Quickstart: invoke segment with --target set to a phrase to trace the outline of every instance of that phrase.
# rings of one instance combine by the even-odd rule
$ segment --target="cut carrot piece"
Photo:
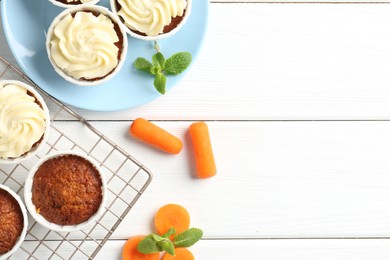
[[[143,254],[138,251],[137,247],[139,243],[144,237],[145,236],[136,236],[129,239],[128,240],[125,245],[122,252],[122,256],[123,260],[158,260],[159,258],[160,253],[147,254]]]
[[[182,149],[183,145],[181,141],[176,137],[161,128],[146,120],[142,118],[137,118],[132,124],[129,130],[130,133],[135,137],[146,143],[151,145],[164,151],[173,154],[178,154]]]
[[[176,248],[175,251],[175,256],[173,256],[167,253],[166,252],[162,259],[163,260],[193,260],[195,259],[193,255],[188,249],[184,248]]]
[[[157,232],[161,235],[165,234],[170,228],[176,228],[176,235],[188,229],[190,224],[190,216],[187,210],[183,207],[179,205],[175,204],[167,204],[158,210],[154,220],[155,221],[155,225]]]
[[[204,178],[209,178],[215,176],[217,171],[211,144],[210,140],[209,131],[206,123],[202,122],[198,122],[192,124],[189,129],[190,135],[192,140],[194,152],[195,153],[196,171],[198,177],[203,179]]]

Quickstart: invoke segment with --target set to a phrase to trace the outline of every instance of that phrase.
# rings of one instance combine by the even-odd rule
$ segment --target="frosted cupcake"
[[[54,20],[49,28],[46,43],[48,56],[54,68],[60,76],[72,83],[83,86],[97,85],[111,79],[120,69],[126,57],[128,43],[126,34],[118,18],[105,8],[96,6],[88,6],[88,7],[68,9],[59,14]]]
[[[125,25],[127,29],[126,31],[133,37],[144,40],[156,40],[168,37],[176,33],[186,22],[191,12],[192,0],[110,0],[112,10],[120,17],[121,22]]]
[[[74,7],[76,5],[82,6],[89,5],[93,5],[99,2],[101,0],[49,0],[51,3],[57,6],[64,8]]]
[[[48,110],[41,96],[30,86],[18,81],[5,80],[7,81],[0,81],[0,163],[7,163],[18,162],[31,156],[36,152],[42,143],[46,140],[48,132],[50,121]]]

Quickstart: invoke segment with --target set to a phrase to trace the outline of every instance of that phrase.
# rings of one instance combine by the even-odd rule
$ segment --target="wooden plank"
[[[309,4],[313,3],[318,4],[329,4],[327,3],[334,4],[388,4],[390,0],[212,0],[211,3],[232,4],[237,4],[246,3],[253,4],[251,3],[262,4],[272,4],[276,3],[295,4]]]
[[[382,260],[390,258],[390,240],[377,240],[372,240],[210,240],[203,240],[199,242],[194,246],[190,248],[196,259],[208,260],[223,259],[249,259],[258,260],[262,259],[285,260],[295,259],[306,260],[319,259],[317,260],[340,259],[369,260]],[[121,253],[125,240],[119,240],[117,241],[109,241],[102,249],[95,259],[97,260],[114,259],[121,259]],[[26,255],[20,250],[10,259],[25,259]],[[65,256],[70,255],[74,249],[70,248],[62,248],[61,253]],[[48,257],[51,255],[42,250],[41,258]]]
[[[209,119],[214,120],[301,119],[390,119],[390,111],[390,31],[385,29],[390,22],[390,5],[382,4],[373,5],[327,4],[282,5],[262,4],[211,4],[210,17],[210,25],[206,42],[199,58],[183,81],[165,96],[135,109],[113,113],[97,113],[77,110],[90,119],[122,119],[126,120],[141,116],[152,119],[185,120]],[[8,53],[4,38],[1,38],[0,54]]]
[[[319,260],[337,259],[374,260],[382,260],[390,258],[390,240],[286,240],[231,240],[217,240],[215,241],[201,241],[190,249],[193,253],[196,259],[208,260],[223,259],[230,260],[241,259],[249,259],[258,260],[262,259],[285,260],[295,259],[306,260],[318,259]],[[124,242],[121,241],[109,242],[109,246],[103,248],[97,259],[112,259],[114,255],[116,259],[120,259],[120,251]]]
[[[177,203],[187,207],[192,217],[191,226],[204,228],[206,238],[313,238],[354,237],[390,237],[390,122],[209,122],[210,131],[219,174],[214,178],[207,180],[200,180],[194,177],[194,162],[187,130],[191,122],[158,122],[157,124],[184,140],[184,149],[178,156],[169,155],[151,148],[132,138],[127,133],[130,122],[93,123],[101,131],[147,166],[154,174],[154,181],[114,234],[114,238],[122,239],[134,234],[144,234],[150,232],[154,215],[158,208],[168,203]],[[72,123],[62,122],[64,128],[77,134],[81,130]],[[111,187],[114,191],[120,187]],[[79,136],[81,142],[85,137]]]
[[[210,120],[305,119],[390,119],[390,31],[385,29],[385,25],[390,23],[390,5],[308,5],[211,4],[210,25],[207,39],[199,59],[183,81],[165,96],[138,108],[116,113],[96,113],[82,112],[88,119],[132,119],[140,116],[160,120],[193,120],[206,119]]]

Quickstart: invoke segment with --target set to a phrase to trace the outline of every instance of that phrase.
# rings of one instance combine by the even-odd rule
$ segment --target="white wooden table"
[[[150,168],[154,174],[154,181],[100,253],[97,259],[120,259],[121,249],[127,237],[150,232],[153,215],[159,207],[167,203],[177,203],[187,207],[192,217],[192,226],[201,227],[205,232],[205,238],[191,249],[198,260],[230,259],[390,259],[390,4],[369,2],[317,3],[286,3],[226,0],[211,3],[209,32],[200,57],[182,82],[165,96],[145,105],[131,110],[107,113],[76,110],[106,135]],[[195,179],[187,131],[190,123],[204,119],[209,124],[218,170],[217,177],[207,180]],[[127,129],[136,117],[146,117],[186,141],[181,155],[171,156],[155,150],[129,137]],[[1,30],[0,35],[0,55],[15,63]],[[65,122],[70,128],[73,122]]]

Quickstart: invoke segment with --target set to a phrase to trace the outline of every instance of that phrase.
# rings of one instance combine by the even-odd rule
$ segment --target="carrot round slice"
[[[190,224],[190,216],[187,210],[183,207],[179,205],[175,204],[168,204],[159,209],[155,217],[155,226],[157,231],[160,235],[164,234],[171,228],[176,228],[176,235],[188,229]]]
[[[122,256],[123,260],[158,260],[160,255],[159,253],[149,254],[144,254],[140,253],[137,249],[137,247],[139,243],[144,237],[145,236],[136,236],[129,239],[128,240],[125,245],[122,252]]]
[[[195,259],[193,255],[188,249],[184,248],[176,248],[175,251],[175,256],[173,256],[167,253],[166,252],[162,259],[163,260],[193,260]]]

